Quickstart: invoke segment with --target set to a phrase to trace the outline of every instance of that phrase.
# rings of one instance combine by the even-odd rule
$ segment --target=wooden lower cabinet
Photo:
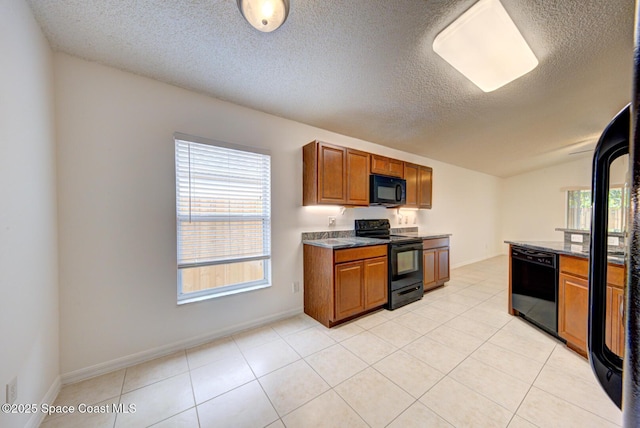
[[[336,319],[343,319],[364,311],[364,268],[362,260],[357,262],[343,263],[335,266],[335,315]]]
[[[607,290],[607,305],[606,330],[605,344],[616,354],[623,358],[624,354],[624,295],[623,288],[615,287],[608,285]]]
[[[558,333],[562,338],[566,340],[568,345],[574,349],[586,355],[587,343],[588,301],[588,281],[582,278],[560,273],[559,278]]]
[[[304,244],[304,312],[326,326],[330,327],[369,311],[383,306],[388,300],[388,269],[387,246],[383,245],[335,250],[328,248]]]
[[[444,238],[426,239],[423,242],[423,286],[426,291],[441,286],[450,279],[449,252],[449,237]]]
[[[588,312],[589,299],[588,278],[588,259],[561,255],[560,262],[558,304],[558,335],[566,340],[568,346],[583,355],[587,356]],[[625,271],[623,266],[608,263],[607,274],[607,297],[605,325],[605,343],[610,350],[620,356],[623,356],[624,346],[623,301],[623,292]]]
[[[386,256],[365,260],[364,263],[364,280],[365,310],[381,306],[387,303],[388,299],[388,261]]]

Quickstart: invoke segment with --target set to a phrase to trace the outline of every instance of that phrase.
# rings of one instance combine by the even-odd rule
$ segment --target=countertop
[[[582,250],[582,246],[574,244],[567,243],[560,241],[504,241],[505,243],[517,246],[544,251],[550,251],[559,254],[589,259],[589,253]],[[625,258],[620,255],[610,255],[607,261],[614,264],[625,265]]]
[[[357,237],[346,237],[306,240],[302,240],[303,244],[312,245],[326,248],[337,249],[361,247],[366,246],[381,245],[388,244],[391,240],[384,239]],[[451,234],[443,233],[432,233],[410,232],[406,232],[401,234],[403,236],[425,239],[431,239],[442,238],[451,236]]]
[[[561,228],[555,228],[555,231],[567,232],[570,233],[588,235],[590,234],[590,230],[573,229]],[[624,237],[626,233],[620,232],[613,232],[609,231],[607,235],[613,236]]]

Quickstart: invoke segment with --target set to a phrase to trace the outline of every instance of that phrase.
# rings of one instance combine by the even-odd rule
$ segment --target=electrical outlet
[[[300,286],[299,281],[294,281],[292,284],[292,293],[298,293],[300,290]]]
[[[328,219],[329,220],[328,223],[329,226],[335,226],[336,224],[336,217],[334,216],[329,216]]]
[[[6,403],[8,404],[14,404],[17,398],[17,377],[15,377],[10,383],[6,385]]]

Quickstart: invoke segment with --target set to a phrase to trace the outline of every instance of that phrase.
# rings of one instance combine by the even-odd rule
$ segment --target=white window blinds
[[[196,139],[176,133],[175,147],[176,161],[176,199],[178,254],[178,268],[185,268],[270,259],[270,155],[246,149],[215,142],[189,141]]]

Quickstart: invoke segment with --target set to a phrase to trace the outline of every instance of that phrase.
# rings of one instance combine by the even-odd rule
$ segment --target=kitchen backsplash
[[[590,244],[590,231],[586,230],[556,228],[555,230],[563,232],[565,245],[566,244],[577,247],[581,246],[583,252],[588,252]],[[616,251],[623,252],[625,249],[625,234],[618,232],[609,232],[608,235],[609,236],[608,251]]]

